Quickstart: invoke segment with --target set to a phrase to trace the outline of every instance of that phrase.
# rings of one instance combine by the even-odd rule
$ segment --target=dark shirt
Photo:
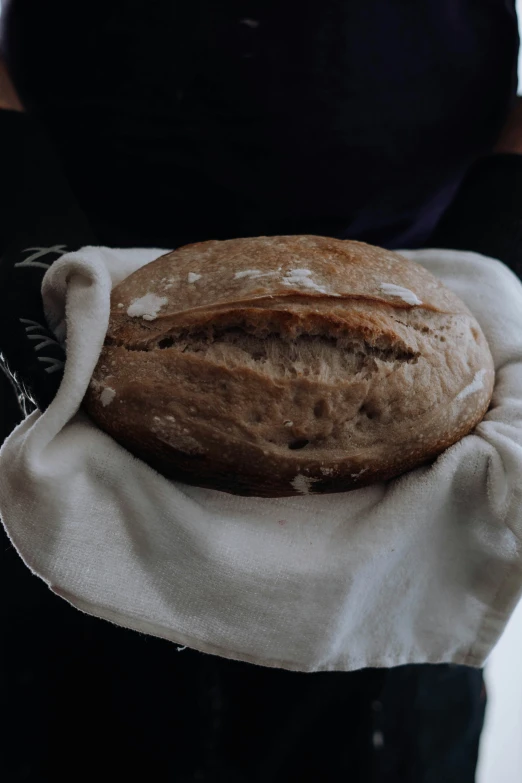
[[[4,14],[4,47],[14,80],[26,106],[44,120],[58,144],[70,183],[102,244],[171,246],[210,238],[281,233],[313,233],[366,240],[392,248],[424,245],[473,161],[491,149],[516,91],[517,29],[514,0],[319,0],[297,3],[278,0],[161,2],[146,0],[94,0],[83,4],[64,0],[13,0]]]

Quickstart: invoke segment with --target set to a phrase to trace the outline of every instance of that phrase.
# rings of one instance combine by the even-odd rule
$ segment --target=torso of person
[[[209,0],[110,0],[73,3],[68,0],[11,0],[3,12],[2,42],[12,77],[26,107],[44,120],[56,140],[72,186],[103,244],[173,247],[187,242],[242,236],[307,233],[365,240],[391,248],[423,246],[449,203],[469,166],[492,147],[515,95],[518,36],[514,0],[343,0],[216,2]]]

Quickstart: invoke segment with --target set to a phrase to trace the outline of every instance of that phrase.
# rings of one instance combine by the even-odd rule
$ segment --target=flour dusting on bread
[[[141,317],[145,320],[152,320],[156,319],[161,308],[168,304],[168,297],[160,297],[153,293],[150,292],[142,296],[133,300],[127,309],[127,315],[131,317]]]
[[[116,395],[116,391],[109,387],[103,389],[100,395],[100,400],[101,404],[105,407],[111,403],[112,403]]]
[[[234,275],[234,279],[239,280],[245,278],[258,279],[264,277],[272,277],[276,275],[280,270],[265,272],[261,271],[263,270],[252,269],[251,269],[237,271]]]
[[[289,287],[298,286],[320,292],[325,294],[329,292],[326,287],[314,282],[311,276],[312,275],[312,271],[308,269],[294,269],[288,272],[287,272],[282,281],[284,285]]]
[[[292,487],[296,490],[297,493],[306,495],[311,493],[311,489],[313,484],[318,480],[301,474],[298,474],[291,482]]]
[[[390,283],[382,283],[380,288],[383,292],[401,299],[408,304],[413,305],[422,305],[422,301],[409,289]]]
[[[486,369],[482,368],[475,375],[471,383],[464,388],[457,396],[456,399],[460,400],[464,399],[470,395],[475,393],[483,389],[485,377],[487,373]]]

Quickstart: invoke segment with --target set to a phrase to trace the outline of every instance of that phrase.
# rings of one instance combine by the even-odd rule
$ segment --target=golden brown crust
[[[392,477],[432,459],[471,430],[481,420],[490,402],[494,381],[493,362],[483,333],[466,306],[425,269],[393,253],[361,243],[311,236],[292,236],[213,241],[183,247],[138,270],[113,290],[108,335],[85,402],[92,418],[121,444],[166,475],[194,484],[246,495],[270,496],[343,491]]]

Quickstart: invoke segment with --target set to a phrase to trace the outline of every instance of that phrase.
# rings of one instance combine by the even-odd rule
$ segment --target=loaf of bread
[[[491,400],[495,369],[487,343],[478,323],[462,301],[422,267],[394,253],[362,243],[307,235],[262,237],[203,242],[182,247],[139,269],[113,289],[108,334],[84,403],[90,415],[115,440],[163,474],[186,483],[236,494],[270,497],[345,491],[391,478],[431,460],[470,431],[482,419]]]

